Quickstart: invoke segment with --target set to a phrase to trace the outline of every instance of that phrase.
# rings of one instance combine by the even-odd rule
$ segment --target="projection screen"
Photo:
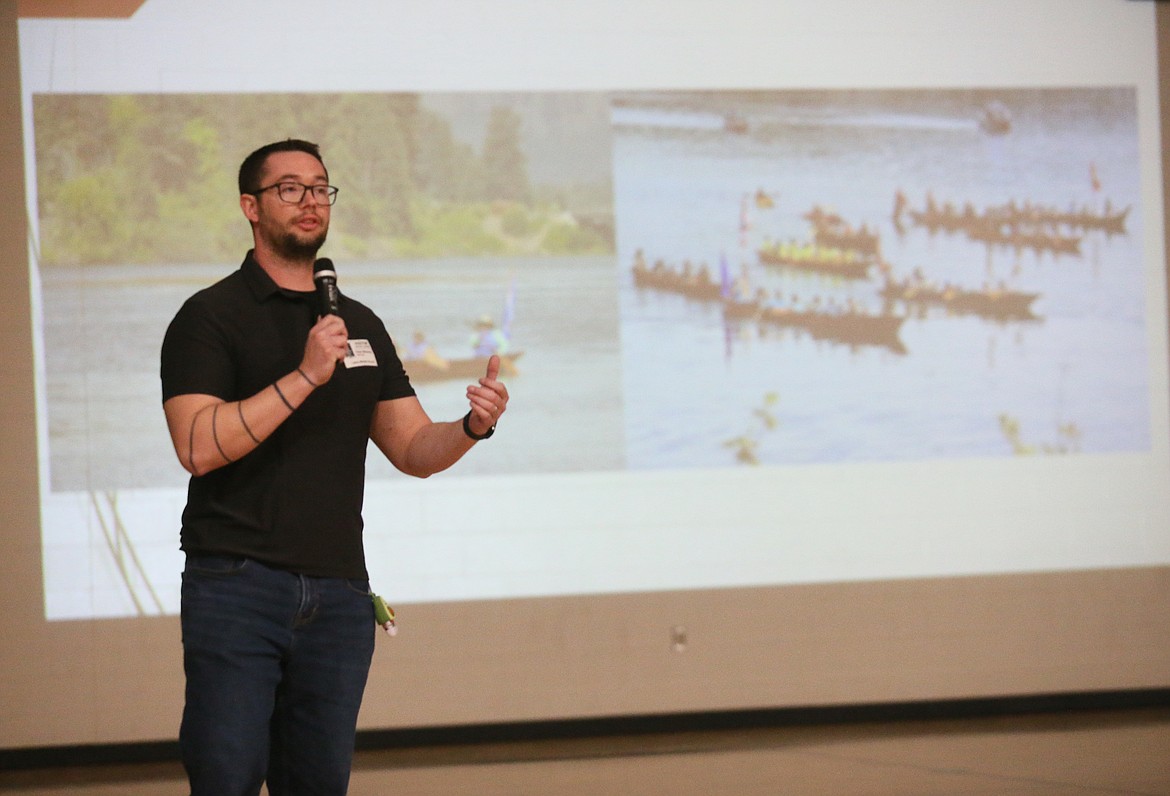
[[[1165,621],[1125,614],[1124,665],[1108,676],[1088,656],[1065,672],[1047,649],[964,676],[960,657],[998,625],[1017,641],[1038,621],[1072,647],[1091,629],[1052,619],[1083,611],[1105,624],[1122,609],[1089,595],[1165,594],[1170,551],[1166,279],[1155,4],[1120,0],[731,2],[255,3],[151,1],[112,4],[104,19],[57,16],[52,3],[19,4],[19,101],[27,231],[27,271],[14,278],[28,300],[29,360],[17,360],[18,398],[30,422],[15,464],[37,497],[29,519],[11,528],[23,575],[17,615],[35,642],[21,669],[82,671],[82,722],[23,713],[2,732],[4,747],[168,738],[182,686],[178,662],[179,520],[188,481],[170,446],[159,398],[158,345],[183,299],[238,267],[251,239],[235,198],[235,168],[256,145],[290,136],[318,141],[339,196],[324,254],[337,262],[340,287],[383,317],[429,414],[447,420],[465,412],[464,386],[478,376],[475,333],[488,322],[506,337],[504,373],[514,400],[497,434],[450,471],[421,482],[398,474],[371,448],[364,510],[370,580],[401,611],[403,636],[381,643],[363,726],[376,727],[1167,685],[1170,665],[1150,639],[1167,637]],[[769,680],[786,634],[817,641],[793,672],[819,671],[822,685],[792,690]],[[929,648],[926,679],[888,655],[911,637]],[[162,695],[143,719],[102,720],[107,705]],[[683,696],[698,678],[723,671],[708,699]],[[434,668],[461,687],[426,695]],[[500,678],[516,683],[509,693],[484,687]],[[83,645],[68,668],[56,654]]]

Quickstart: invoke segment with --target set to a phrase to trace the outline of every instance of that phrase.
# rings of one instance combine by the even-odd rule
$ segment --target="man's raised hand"
[[[469,422],[476,434],[484,434],[494,427],[506,409],[509,398],[507,388],[498,379],[500,367],[500,356],[492,355],[489,359],[485,376],[479,380],[478,384],[469,386],[467,390],[467,395],[471,408],[472,416]]]

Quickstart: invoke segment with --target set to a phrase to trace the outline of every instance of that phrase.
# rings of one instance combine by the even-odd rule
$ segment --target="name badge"
[[[347,368],[360,367],[376,367],[378,363],[370,342],[365,339],[349,339],[347,345],[347,352],[344,363]]]

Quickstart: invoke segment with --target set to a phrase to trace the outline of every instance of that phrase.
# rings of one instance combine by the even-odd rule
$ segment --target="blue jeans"
[[[368,582],[336,578],[314,578],[270,568],[248,558],[189,554],[182,580],[181,619],[187,698],[180,731],[180,750],[194,796],[255,796],[266,779],[271,796],[300,796],[304,794],[345,794],[352,764],[357,717],[373,652],[375,627]]]

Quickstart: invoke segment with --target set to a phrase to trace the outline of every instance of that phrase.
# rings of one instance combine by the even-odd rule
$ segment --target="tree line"
[[[504,104],[492,108],[480,150],[456,139],[446,118],[425,109],[414,94],[336,94],[40,95],[33,97],[41,264],[212,262],[239,260],[250,239],[236,200],[238,163],[260,144],[293,136],[319,142],[331,181],[341,189],[328,243],[332,254],[362,258],[523,253],[586,253],[612,250],[612,228],[576,224],[564,205],[574,188],[562,185],[554,193],[530,184],[519,115]],[[590,187],[590,200],[606,192]]]

